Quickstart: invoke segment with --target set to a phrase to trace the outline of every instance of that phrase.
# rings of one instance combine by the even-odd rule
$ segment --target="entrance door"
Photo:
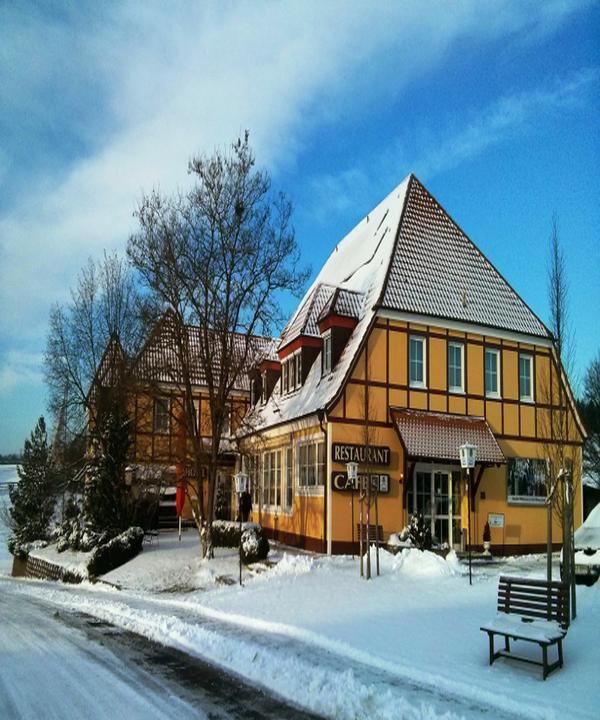
[[[460,502],[460,472],[433,470],[419,470],[414,474],[412,486],[408,488],[407,499],[407,506],[409,514],[422,513],[426,522],[430,523],[431,532],[435,542],[459,549],[461,537]]]

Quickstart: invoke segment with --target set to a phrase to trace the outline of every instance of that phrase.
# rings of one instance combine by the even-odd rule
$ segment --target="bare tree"
[[[586,476],[600,489],[600,353],[598,353],[586,371],[583,390],[583,397],[579,404],[579,409],[588,434],[588,438],[584,446],[583,455],[583,469]]]
[[[126,358],[136,355],[145,332],[141,309],[141,299],[136,289],[132,273],[126,262],[114,254],[105,254],[100,262],[90,259],[80,272],[68,303],[52,306],[44,361],[46,382],[49,390],[49,408],[61,430],[64,442],[83,434],[85,430],[97,426],[99,405],[94,386],[104,363],[110,376],[105,377],[107,386],[115,387],[122,381]]]
[[[573,517],[574,498],[580,479],[568,451],[571,430],[573,398],[570,391],[569,376],[574,364],[574,340],[569,311],[569,294],[565,255],[561,245],[557,216],[553,215],[551,226],[547,283],[554,356],[550,362],[556,366],[556,383],[549,376],[542,387],[543,401],[551,408],[547,416],[546,441],[542,446],[547,464],[548,512],[548,553],[547,572],[549,581],[552,575],[551,560],[552,536],[552,512],[561,523],[563,538],[563,577],[571,586],[572,614],[576,614],[574,563]]]
[[[192,441],[191,460],[195,470],[196,522],[201,535],[203,557],[212,555],[212,529],[219,455],[229,398],[241,373],[246,373],[256,350],[254,336],[268,334],[280,318],[278,300],[283,292],[300,292],[307,274],[298,270],[299,254],[291,224],[291,204],[282,194],[273,194],[269,174],[256,168],[247,132],[226,151],[194,157],[188,166],[195,183],[187,193],[165,198],[155,191],[143,198],[136,213],[140,228],[128,241],[128,256],[154,300],[169,314],[171,335],[178,366],[176,380],[181,387],[184,409],[182,420]],[[193,400],[193,368],[200,362],[210,406],[210,433],[208,446],[198,438]],[[190,343],[189,326],[197,327],[194,346]]]

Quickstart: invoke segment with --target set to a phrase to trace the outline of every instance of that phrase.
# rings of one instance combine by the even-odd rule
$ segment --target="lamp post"
[[[469,582],[472,586],[472,562],[471,539],[471,471],[474,467],[476,458],[476,453],[477,447],[468,442],[459,447],[459,452],[461,467],[467,471],[467,489],[468,511],[468,542],[469,572]]]
[[[354,489],[358,476],[358,464],[355,462],[348,462],[346,465],[348,479],[351,483],[351,527],[352,549],[352,555],[354,559]]]
[[[248,475],[241,471],[234,475],[235,486],[235,490],[238,496],[239,529],[240,533],[239,548],[239,584],[242,585],[242,495],[247,491],[248,485]]]

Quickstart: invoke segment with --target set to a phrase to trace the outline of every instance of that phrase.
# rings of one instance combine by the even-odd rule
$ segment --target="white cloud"
[[[4,355],[0,360],[0,396],[9,394],[13,389],[23,384],[39,384],[42,379],[42,356],[38,353],[31,353],[15,350],[11,350]]]
[[[600,78],[600,68],[586,68],[568,78],[558,79],[552,84],[525,92],[501,97],[489,106],[472,113],[472,119],[458,130],[454,121],[442,132],[432,133],[420,126],[418,142],[408,143],[399,137],[392,141],[392,147],[379,157],[371,159],[369,168],[354,167],[335,174],[324,174],[312,180],[317,217],[325,217],[332,212],[342,214],[351,208],[361,206],[361,200],[370,189],[389,191],[402,179],[397,176],[399,167],[415,173],[421,180],[429,180],[433,177],[479,155],[493,145],[508,140],[516,134],[525,130],[543,115],[559,113],[576,108],[596,91]],[[380,199],[381,191],[374,200]]]
[[[55,22],[48,34],[44,18],[27,17],[26,43],[10,42],[10,59],[16,73],[11,86],[24,108],[29,101],[39,114],[45,72],[72,73],[71,94],[64,121],[64,134],[82,132],[90,142],[87,151],[53,173],[28,177],[27,190],[0,218],[0,332],[8,343],[25,336],[42,338],[50,302],[64,299],[80,267],[88,255],[98,255],[103,248],[122,248],[133,225],[132,210],[141,193],[158,184],[167,191],[186,181],[185,169],[190,153],[228,142],[241,130],[250,127],[258,157],[273,170],[294,162],[321,122],[334,122],[340,113],[365,113],[403,88],[421,73],[436,66],[456,41],[483,42],[512,34],[549,32],[576,5],[561,2],[427,3],[416,1],[399,3],[293,2],[280,3],[198,4],[133,3],[95,14],[89,23],[83,11],[74,20],[77,37]],[[448,153],[457,160],[486,141],[486,135],[476,128]],[[514,111],[507,107],[488,123],[487,138],[502,131]],[[81,118],[76,116],[78,93],[94,106],[83,114],[90,127],[81,128]],[[26,61],[30,48],[47,37],[50,49],[36,54],[37,62]],[[97,96],[83,91],[90,80],[97,86]],[[5,383],[13,377],[7,369]],[[14,23],[6,32],[15,33]],[[60,54],[63,43],[67,57]]]

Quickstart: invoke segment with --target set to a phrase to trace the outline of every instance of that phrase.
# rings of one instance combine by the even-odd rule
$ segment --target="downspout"
[[[332,554],[331,526],[332,524],[331,499],[331,488],[329,480],[330,476],[331,438],[326,426],[324,427],[323,422],[326,418],[326,413],[324,409],[317,410],[320,428],[323,433],[326,447],[325,479],[324,498],[323,535],[325,542],[327,556]]]

